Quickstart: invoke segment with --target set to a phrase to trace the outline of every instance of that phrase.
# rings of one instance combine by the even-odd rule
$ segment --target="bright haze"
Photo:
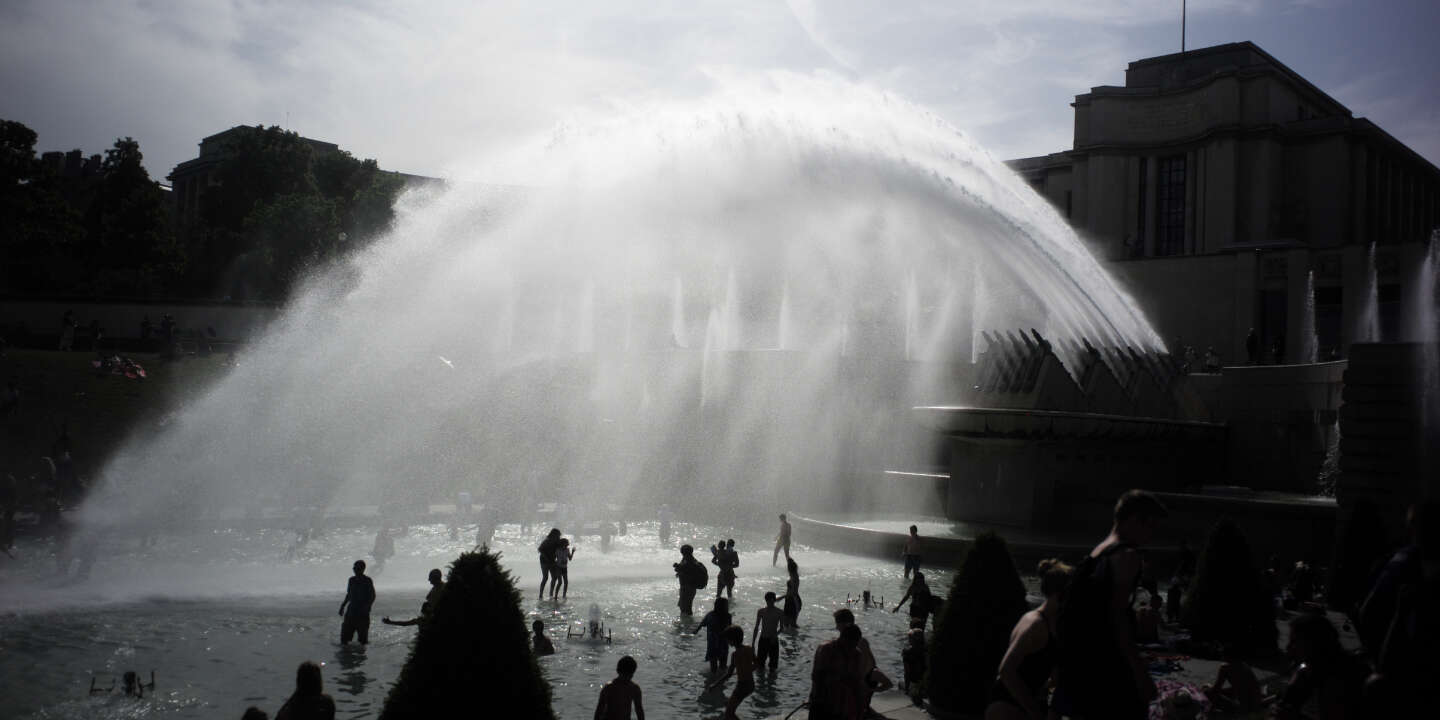
[[[382,167],[421,174],[508,182],[478,158],[586,111],[700,96],[714,90],[716,74],[768,70],[831,73],[917,101],[966,131],[998,158],[1020,157],[1064,150],[1071,144],[1072,96],[1100,84],[1121,84],[1127,62],[1179,50],[1181,0],[1027,0],[903,2],[796,0],[785,2],[469,2],[461,0],[390,0],[366,2],[196,2],[8,0],[0,6],[0,117],[23,122],[39,132],[38,150],[104,150],[119,135],[139,139],[152,175],[161,178],[179,161],[195,156],[198,139],[237,124],[277,124],[380,161]],[[1440,161],[1440,44],[1433,42],[1440,6],[1431,0],[1191,0],[1188,4],[1188,47],[1250,40],[1432,161]]]

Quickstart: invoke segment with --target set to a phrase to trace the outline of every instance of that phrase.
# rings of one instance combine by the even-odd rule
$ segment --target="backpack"
[[[703,565],[697,561],[687,565],[688,569],[687,576],[687,581],[690,586],[696,589],[704,589],[708,584],[708,569]]]

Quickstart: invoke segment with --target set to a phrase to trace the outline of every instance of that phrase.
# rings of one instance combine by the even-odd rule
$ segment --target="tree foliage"
[[[452,564],[443,592],[429,620],[422,622],[413,648],[381,711],[381,720],[452,717],[470,707],[474,716],[554,719],[550,688],[531,651],[519,594],[508,571],[500,566],[498,555],[483,551],[463,554]]]
[[[1024,586],[1003,538],[991,531],[977,536],[954,579],[947,599],[936,621],[927,670],[926,691],[935,706],[945,711],[979,715],[985,710],[999,665],[1008,646],[1011,630],[1027,610]]]
[[[0,120],[0,249],[7,261],[0,270],[0,293],[43,295],[219,297],[283,300],[301,277],[388,230],[393,220],[393,203],[405,183],[399,175],[382,171],[377,164],[275,127],[255,127],[229,133],[211,177],[206,179],[197,212],[176,232],[170,195],[146,172],[139,143],[128,137],[117,139],[97,168],[87,163],[84,173],[47,171],[35,156],[36,133],[19,122]]]
[[[1237,525],[1227,518],[1220,521],[1212,528],[1199,561],[1194,585],[1184,599],[1182,620],[1189,628],[1194,639],[1233,646],[1242,653],[1264,653],[1276,649],[1277,634],[1272,601],[1265,589],[1248,541]]]

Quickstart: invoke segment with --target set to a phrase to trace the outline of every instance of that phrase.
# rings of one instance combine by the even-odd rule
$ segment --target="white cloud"
[[[399,169],[436,175],[587,109],[701,94],[713,88],[712,72],[831,71],[890,90],[934,108],[1001,156],[1037,154],[1070,146],[1071,98],[1095,85],[1120,83],[1130,60],[1172,51],[1178,39],[1178,4],[1151,0],[924,2],[703,0],[675,5],[634,0],[551,2],[442,0],[158,3],[147,0],[71,1],[13,0],[0,7],[0,114],[37,128],[43,150],[76,146],[98,152],[119,134],[137,137],[156,176],[193,154],[199,138],[239,123],[283,124]],[[1388,128],[1404,126],[1435,157],[1434,101],[1390,86],[1346,100]],[[1285,14],[1291,24],[1313,14],[1251,0],[1190,2],[1191,29],[1202,23],[1207,37],[1242,39],[1257,18]],[[1410,114],[1397,123],[1373,110],[1376,106]]]

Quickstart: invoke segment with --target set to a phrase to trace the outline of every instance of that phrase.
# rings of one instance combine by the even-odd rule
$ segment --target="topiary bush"
[[[381,714],[381,720],[452,717],[469,707],[478,716],[554,719],[550,687],[531,652],[528,629],[521,608],[521,598],[508,571],[501,567],[498,554],[483,551],[464,553],[451,565],[445,588],[429,620],[420,624],[419,633],[395,686],[391,690]]]
[[[1010,632],[1027,609],[1024,586],[1003,538],[991,531],[977,536],[954,579],[947,599],[937,619],[930,648],[925,687],[933,705],[944,711],[980,715],[986,708],[999,665],[1008,647]]]
[[[1227,518],[1218,522],[1212,529],[1200,557],[1194,583],[1184,599],[1182,622],[1188,626],[1194,640],[1229,645],[1244,654],[1269,653],[1277,648],[1277,630],[1272,598],[1265,588],[1247,539],[1235,523]]]

